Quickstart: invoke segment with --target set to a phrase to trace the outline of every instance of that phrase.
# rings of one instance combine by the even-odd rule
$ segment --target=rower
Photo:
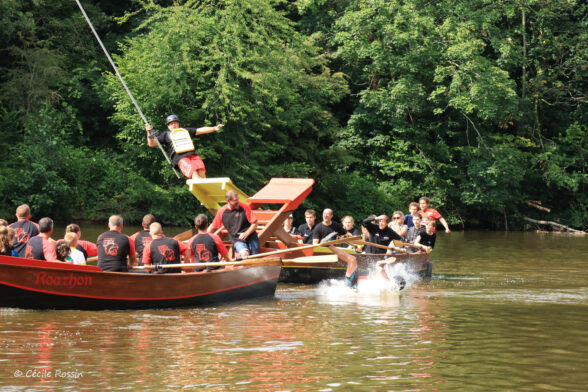
[[[181,256],[183,255],[185,259],[189,258],[189,247],[182,242],[180,242],[175,239],[166,237],[163,232],[161,224],[157,222],[153,222],[149,227],[150,234],[152,238],[151,243],[144,248],[142,261],[144,265],[155,264],[153,265],[170,264],[177,264],[181,263]],[[162,268],[164,269],[154,271],[157,273],[180,273],[182,272],[181,268]]]
[[[137,256],[138,265],[141,266],[143,265],[142,260],[144,248],[151,243],[152,239],[150,232],[150,225],[156,221],[156,218],[151,214],[146,214],[142,220],[142,226],[143,230],[135,233],[130,237],[134,243]]]
[[[13,247],[18,253],[20,257],[24,257],[26,243],[33,237],[39,234],[39,225],[29,219],[31,218],[30,208],[27,204],[23,204],[17,207],[16,212],[17,222],[11,224],[9,227],[15,230],[15,238]]]
[[[127,235],[122,233],[123,223],[123,218],[119,215],[114,215],[109,218],[108,225],[110,230],[102,234],[97,238],[98,260],[98,267],[104,271],[115,272],[128,272],[127,256],[131,267],[135,265],[136,260],[134,244]]]
[[[207,232],[208,226],[209,228],[208,217],[204,214],[199,214],[194,221],[195,227],[199,232],[188,241],[192,256],[192,263],[198,263],[219,262],[220,260],[219,256],[225,260],[229,260],[228,251],[221,239],[217,234]],[[220,266],[215,266],[213,267],[209,267],[196,269],[195,271],[198,272],[206,270],[209,271],[221,268]]]

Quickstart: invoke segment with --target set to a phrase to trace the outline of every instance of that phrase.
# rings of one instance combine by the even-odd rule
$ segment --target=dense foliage
[[[177,113],[186,127],[226,123],[223,132],[196,137],[195,143],[206,164],[209,177],[228,177],[250,194],[273,177],[313,177],[317,186],[303,206],[318,209],[332,207],[338,217],[349,213],[359,218],[371,213],[389,213],[426,194],[453,226],[490,228],[523,227],[522,216],[553,220],[582,229],[588,226],[587,156],[588,4],[578,0],[480,0],[432,2],[417,0],[278,1],[274,0],[138,1],[82,2],[145,115],[156,129],[164,129],[164,115]],[[0,216],[10,218],[17,203],[30,203],[36,217],[100,220],[117,211],[134,221],[150,211],[167,223],[186,224],[201,208],[173,173],[158,150],[147,148],[144,125],[95,40],[73,0],[10,0],[0,3],[0,127],[4,163],[0,168]],[[526,200],[538,200],[553,210],[550,214],[528,207]]]

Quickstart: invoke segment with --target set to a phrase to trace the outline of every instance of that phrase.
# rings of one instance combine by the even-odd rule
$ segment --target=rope
[[[131,100],[142,119],[145,125],[150,125],[133,96],[126,84],[119,71],[100,38],[85,11],[79,0],[75,0],[94,35],[101,47],[118,77]],[[161,151],[174,172],[177,178],[181,178],[175,169],[170,159],[157,138],[154,138],[158,146]]]

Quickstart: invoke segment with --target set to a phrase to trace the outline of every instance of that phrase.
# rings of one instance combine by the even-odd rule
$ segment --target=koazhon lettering
[[[85,276],[81,276],[77,277],[72,272],[70,275],[62,276],[57,276],[49,275],[45,272],[38,272],[35,276],[35,284],[45,286],[55,286],[60,287],[73,288],[81,286],[86,287],[92,286],[92,277]]]

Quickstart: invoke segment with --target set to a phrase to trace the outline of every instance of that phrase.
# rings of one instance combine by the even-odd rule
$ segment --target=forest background
[[[588,3],[578,0],[309,0],[287,1],[259,0],[219,1],[83,0],[84,7],[151,125],[163,131],[166,114],[179,114],[183,126],[226,125],[222,132],[195,137],[195,146],[207,165],[208,177],[230,177],[236,185],[251,195],[273,177],[310,177],[317,181],[313,191],[297,213],[300,223],[304,208],[333,208],[337,218],[350,213],[358,219],[371,214],[407,210],[408,203],[426,194],[454,228],[523,229],[523,216],[552,220],[577,228],[588,227],[587,167]],[[5,0],[0,3],[0,146],[4,162],[0,167],[0,217],[13,220],[15,206],[28,202],[36,219],[46,215],[62,221],[104,221],[111,213],[122,213],[127,221],[136,222],[149,211],[166,224],[188,225],[202,208],[172,172],[158,149],[148,149],[143,124],[73,0]],[[539,201],[552,210],[548,213],[529,207],[527,200]]]

